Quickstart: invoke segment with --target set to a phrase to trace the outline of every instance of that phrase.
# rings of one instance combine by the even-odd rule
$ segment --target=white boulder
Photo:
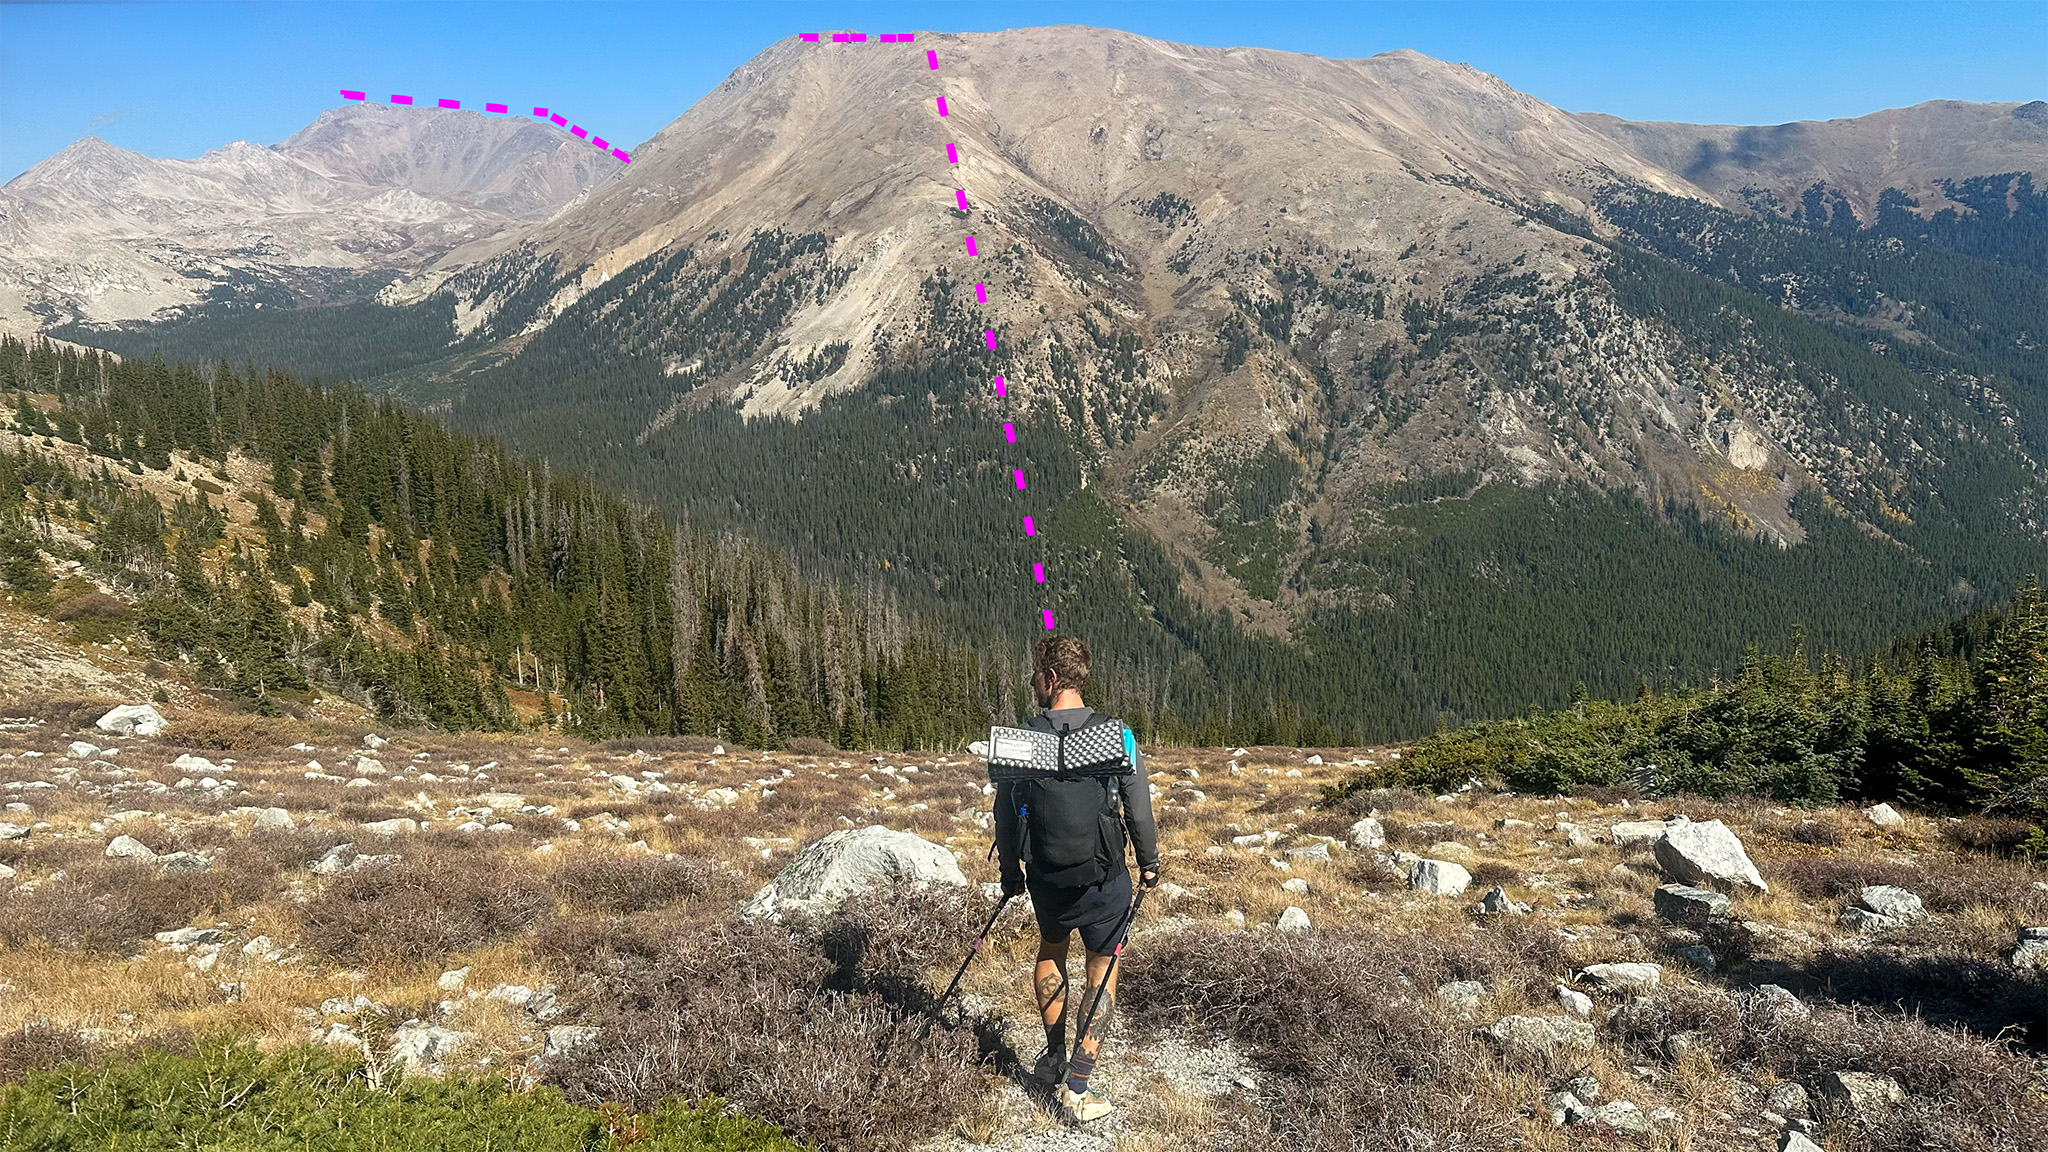
[[[151,737],[163,731],[167,726],[165,719],[150,705],[121,705],[102,715],[95,723],[95,728],[125,736]]]
[[[1880,827],[1893,828],[1903,826],[1906,822],[1904,817],[1888,803],[1879,803],[1864,810],[1866,817],[1874,824]]]
[[[830,833],[804,848],[776,878],[757,892],[741,913],[748,918],[767,917],[777,919],[788,913],[822,913],[836,910],[850,897],[860,892],[907,883],[964,886],[968,883],[949,849],[912,834],[874,825],[859,829],[844,829]]]
[[[1689,885],[1709,881],[1745,886],[1767,893],[1769,888],[1733,832],[1719,819],[1699,823],[1687,822],[1669,827],[1655,843],[1655,855],[1659,865],[1673,879]]]
[[[1430,859],[1419,859],[1414,864],[1410,873],[1409,882],[1411,888],[1441,896],[1451,897],[1461,895],[1469,886],[1472,879],[1470,872],[1460,864],[1450,861]]]

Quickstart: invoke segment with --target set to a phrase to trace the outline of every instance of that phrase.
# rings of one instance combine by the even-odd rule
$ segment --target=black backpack
[[[1023,839],[1022,856],[1028,877],[1056,887],[1088,887],[1102,882],[1123,866],[1126,846],[1119,779],[1104,775],[1068,776],[1063,772],[1015,782],[1012,794],[1020,812]],[[1044,714],[1029,719],[1023,726],[1063,736],[1105,723],[1115,723],[1114,719],[1093,712],[1082,725],[1057,728]]]

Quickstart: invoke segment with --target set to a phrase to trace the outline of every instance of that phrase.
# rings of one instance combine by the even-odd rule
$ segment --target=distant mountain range
[[[1480,71],[1403,51],[1360,60],[1177,45],[1093,28],[923,37],[948,63],[937,75],[888,48],[776,43],[607,174],[493,135],[441,170],[408,115],[482,134],[525,127],[463,114],[346,109],[260,159],[231,150],[239,173],[283,164],[363,191],[350,210],[416,197],[442,214],[322,265],[343,239],[272,206],[302,202],[260,179],[220,218],[192,210],[176,251],[250,228],[294,236],[292,255],[239,264],[225,278],[273,301],[261,314],[210,288],[144,325],[61,324],[55,334],[129,353],[255,359],[380,385],[682,511],[767,537],[822,569],[881,582],[966,629],[1005,630],[1046,600],[1119,653],[1121,677],[1160,702],[1376,715],[1394,729],[1563,698],[1575,680],[1624,691],[1640,678],[1696,678],[1794,630],[1853,652],[1977,603],[2048,564],[2048,195],[2048,104],[1931,103],[1850,120],[1750,128],[1635,123],[1556,109]],[[9,227],[33,201],[52,234],[145,216],[112,182],[51,178],[9,184]],[[57,284],[65,264],[8,246],[9,266]],[[1044,590],[1015,579],[1035,559],[1056,575]],[[168,267],[140,241],[108,239],[109,248]],[[1027,542],[1012,529],[1020,509],[1050,528]],[[1015,466],[1033,477],[1027,498],[998,482]],[[989,434],[1005,419],[1021,430],[1014,449]]]
[[[540,125],[461,112],[357,105],[326,111],[313,124],[273,148],[237,141],[193,160],[151,158],[87,137],[0,187],[0,324],[29,329],[71,321],[112,322],[169,318],[206,309],[334,303],[371,293],[394,273],[418,269],[467,242],[493,237],[544,219],[624,167],[616,161]]]

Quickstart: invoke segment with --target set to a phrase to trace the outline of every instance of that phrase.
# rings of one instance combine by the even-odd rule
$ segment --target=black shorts
[[[1027,885],[1042,939],[1049,942],[1065,943],[1074,931],[1079,931],[1085,949],[1099,955],[1110,953],[1123,938],[1126,917],[1133,899],[1132,879],[1127,869],[1118,868],[1112,876],[1101,884],[1081,888],[1053,886],[1030,880]]]

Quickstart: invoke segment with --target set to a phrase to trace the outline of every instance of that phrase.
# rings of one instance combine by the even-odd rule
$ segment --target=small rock
[[[1308,932],[1312,927],[1310,917],[1298,906],[1289,906],[1279,917],[1275,924],[1276,930],[1284,932]]]
[[[1777,1146],[1777,1152],[1825,1152],[1822,1148],[1801,1132],[1788,1128],[1781,1136]]]
[[[601,1036],[601,1029],[591,1026],[567,1025],[556,1025],[547,1030],[541,1055],[545,1059],[550,1059],[568,1054],[576,1049],[595,1042]]]
[[[184,752],[171,762],[170,767],[183,773],[204,776],[220,771],[220,766],[207,758]]]
[[[1459,1019],[1468,1021],[1475,1018],[1485,995],[1484,985],[1474,981],[1454,981],[1439,986],[1436,991],[1436,997],[1446,1010]]]
[[[1639,1138],[1646,1138],[1655,1134],[1655,1126],[1636,1104],[1626,1101],[1616,1101],[1596,1107],[1594,1122],[1627,1136]]]
[[[264,830],[287,831],[295,830],[296,824],[288,811],[280,807],[268,807],[259,812],[252,826],[254,830]]]
[[[1674,954],[1679,958],[1706,972],[1712,972],[1718,969],[1718,960],[1711,948],[1704,944],[1691,944],[1676,949]]]
[[[1493,915],[1504,914],[1527,914],[1532,910],[1528,904],[1513,901],[1501,886],[1494,886],[1482,897],[1477,909],[1483,914]]]
[[[1875,825],[1887,828],[1895,828],[1905,825],[1905,818],[1888,803],[1879,803],[1864,810],[1865,815]]]
[[[1677,822],[1653,821],[1630,821],[1618,823],[1610,827],[1610,839],[1616,848],[1625,848],[1639,844],[1652,844],[1664,835]]]
[[[1657,990],[1661,981],[1661,965],[1649,963],[1602,963],[1588,966],[1580,972],[1580,977],[1607,991],[1629,995],[1647,995]]]
[[[467,966],[462,968],[444,971],[437,981],[437,989],[443,993],[458,994],[463,991],[471,968]]]
[[[1810,1114],[1811,1104],[1810,1096],[1804,1086],[1796,1082],[1787,1081],[1775,1085],[1766,1096],[1766,1103],[1770,1110],[1786,1117],[1805,1117]]]
[[[1282,890],[1291,894],[1302,895],[1307,895],[1311,887],[1305,879],[1298,877],[1292,877],[1281,884]]]
[[[93,744],[83,741],[72,741],[67,748],[67,755],[72,758],[81,759],[87,759],[99,754],[100,748]]]
[[[110,858],[124,858],[151,861],[157,859],[157,853],[132,837],[124,834],[116,837],[110,842],[105,850],[105,855]]]
[[[1657,862],[1673,879],[1690,884],[1711,881],[1750,887],[1768,893],[1769,887],[1747,855],[1738,837],[1718,819],[1701,823],[1687,822],[1670,826],[1654,844]]]
[[[1568,986],[1560,984],[1555,989],[1557,998],[1561,1006],[1574,1016],[1583,1019],[1590,1018],[1594,1004],[1590,997]]]
[[[1906,1098],[1902,1086],[1890,1076],[1854,1071],[1833,1071],[1822,1080],[1823,1094],[1842,1103],[1859,1118],[1875,1115],[1892,1106],[1904,1103]]]
[[[285,949],[274,942],[266,935],[259,935],[247,942],[241,949],[243,955],[252,959],[274,962],[285,954]]]
[[[1586,1021],[1563,1018],[1546,1018],[1523,1016],[1506,1016],[1497,1021],[1487,1032],[1505,1051],[1527,1055],[1546,1055],[1558,1049],[1589,1051],[1594,1047],[1595,1035],[1592,1025]]]
[[[1461,894],[1470,886],[1471,873],[1460,864],[1448,861],[1431,859],[1420,859],[1415,862],[1409,878],[1410,888],[1442,896],[1456,896]]]
[[[1657,914],[1663,919],[1676,923],[1696,923],[1726,916],[1732,907],[1730,896],[1712,890],[1679,884],[1664,884],[1654,892],[1653,903]]]
[[[1797,995],[1778,984],[1765,984],[1757,987],[1753,993],[1759,1005],[1773,1019],[1783,1015],[1802,1019],[1811,1017],[1811,1010]]]
[[[1534,823],[1514,818],[1503,817],[1495,820],[1493,826],[1495,831],[1514,833],[1521,833],[1532,832],[1536,829]]]
[[[0,840],[14,840],[26,838],[30,834],[31,828],[7,822],[0,822]]]
[[[1170,909],[1188,898],[1192,895],[1191,891],[1183,886],[1170,882],[1162,882],[1157,889],[1157,895],[1163,906]]]
[[[153,862],[162,870],[201,873],[212,871],[211,862],[205,857],[197,853],[189,851],[179,851],[155,857]]]
[[[1322,757],[1318,754],[1313,754],[1306,758],[1306,764],[1321,766],[1324,762]]]
[[[1293,864],[1316,863],[1329,863],[1331,859],[1328,844],[1317,842],[1306,846],[1286,849],[1283,854],[1288,861]]]
[[[1566,1090],[1588,1104],[1599,1104],[1604,1094],[1604,1090],[1597,1078],[1591,1075],[1582,1075],[1566,1083]]]
[[[362,743],[373,750],[381,749],[390,742],[376,733],[371,733],[364,736]]]
[[[1595,1116],[1594,1110],[1569,1091],[1559,1091],[1546,1098],[1545,1105],[1554,1127],[1562,1127],[1589,1122]]]
[[[366,823],[361,826],[364,831],[375,835],[386,836],[415,833],[419,830],[418,822],[413,819],[402,817]]]
[[[1891,885],[1874,885],[1863,888],[1859,894],[1858,903],[1863,907],[1879,915],[1903,922],[1914,922],[1928,917],[1920,897],[1907,890]]]
[[[361,777],[370,777],[386,775],[388,771],[379,759],[365,756],[358,758],[355,767],[356,774]]]
[[[1223,913],[1223,919],[1236,929],[1242,930],[1246,927],[1248,922],[1244,913],[1237,909],[1231,909]]]
[[[393,1034],[389,1055],[392,1062],[420,1070],[445,1057],[464,1042],[472,1038],[472,1034],[457,1031],[422,1021],[412,1020],[400,1025]]]
[[[223,931],[213,928],[188,927],[156,933],[154,938],[161,943],[172,945],[193,946],[222,943],[228,938]]]
[[[1367,817],[1354,822],[1350,827],[1348,834],[1349,842],[1355,847],[1364,850],[1376,849],[1384,846],[1386,842],[1384,827],[1378,819]]]
[[[1554,826],[1554,832],[1562,836],[1571,848],[1584,848],[1594,843],[1594,838],[1577,823],[1561,821]]]
[[[150,705],[123,705],[108,711],[95,722],[95,727],[103,731],[113,732],[123,736],[151,737],[163,731],[167,725],[163,717]]]
[[[2022,969],[2048,969],[2048,927],[2023,927],[2018,930],[2017,945],[2010,962]]]
[[[347,870],[358,860],[358,851],[352,843],[343,843],[335,846],[322,855],[320,859],[309,866],[311,872],[322,875],[331,875]]]

